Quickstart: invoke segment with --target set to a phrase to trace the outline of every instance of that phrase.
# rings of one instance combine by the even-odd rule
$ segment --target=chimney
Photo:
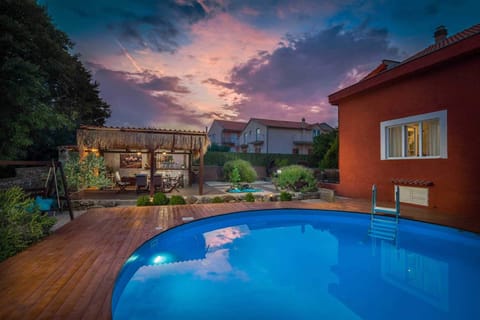
[[[434,33],[435,44],[436,44],[446,39],[448,32],[444,25],[442,25],[437,27]]]

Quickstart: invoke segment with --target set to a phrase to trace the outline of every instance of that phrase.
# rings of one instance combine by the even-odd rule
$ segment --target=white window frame
[[[424,159],[433,159],[448,158],[447,145],[447,110],[443,110],[439,111],[418,115],[381,122],[380,126],[381,148],[380,146],[381,160],[401,160]],[[437,156],[423,156],[421,151],[419,156],[413,157],[409,157],[405,155],[405,139],[404,134],[405,131],[402,127],[402,157],[388,157],[388,148],[387,144],[388,138],[388,128],[395,126],[403,126],[414,123],[419,123],[421,133],[422,121],[432,120],[434,119],[439,119],[440,135],[440,154]],[[422,134],[420,134],[419,141],[419,149],[422,150]]]

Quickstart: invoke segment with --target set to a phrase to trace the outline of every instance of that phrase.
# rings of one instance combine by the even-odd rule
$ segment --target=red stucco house
[[[424,50],[401,62],[385,60],[378,67],[362,80],[329,96],[330,103],[338,106],[339,128],[339,157],[340,183],[337,187],[337,194],[354,197],[370,198],[372,184],[377,184],[379,200],[394,200],[394,184],[400,185],[400,202],[418,206],[425,206],[444,213],[459,214],[477,214],[480,218],[480,23],[448,38],[445,27],[439,27],[435,33],[435,43]]]

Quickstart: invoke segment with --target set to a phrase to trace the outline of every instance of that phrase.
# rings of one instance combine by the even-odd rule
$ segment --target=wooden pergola
[[[150,154],[149,161],[150,177],[153,177],[156,171],[155,153],[164,152],[168,152],[172,154],[181,153],[190,155],[187,168],[190,174],[192,171],[191,164],[193,159],[200,159],[198,179],[199,187],[199,194],[203,195],[204,155],[210,143],[206,132],[162,129],[142,128],[109,127],[87,126],[83,125],[77,131],[77,144],[81,155],[90,150],[98,150],[100,153],[111,150],[119,151],[146,150]],[[153,195],[154,190],[150,187],[150,194]]]

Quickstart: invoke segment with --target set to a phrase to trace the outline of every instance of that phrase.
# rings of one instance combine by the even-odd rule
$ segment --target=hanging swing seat
[[[35,203],[39,208],[42,213],[53,211],[54,199],[50,198],[44,198],[40,196],[37,196],[35,199]]]

